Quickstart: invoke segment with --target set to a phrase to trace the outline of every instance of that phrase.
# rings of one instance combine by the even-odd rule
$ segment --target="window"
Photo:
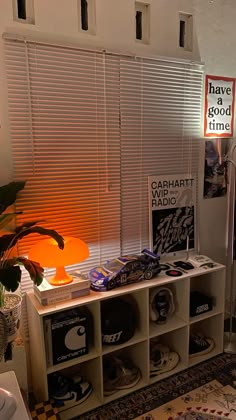
[[[135,15],[136,35],[136,40],[143,43],[148,44],[150,40],[150,5],[148,4],[143,3],[139,2],[135,2]]]
[[[138,40],[142,40],[142,12],[137,10],[136,13],[136,39]]]
[[[82,32],[86,32],[90,34],[95,34],[96,32],[96,28],[95,7],[95,0],[78,0],[78,4],[79,24],[79,30]]]
[[[87,0],[81,0],[81,29],[84,30],[88,31],[88,5]]]
[[[183,48],[188,51],[192,51],[193,33],[193,19],[192,15],[181,13],[180,12],[179,19],[179,47]]]
[[[148,202],[147,179],[149,175],[158,175],[186,173],[197,174],[201,117],[202,67],[196,64],[130,57],[69,47],[30,41],[12,40],[5,35],[5,56],[8,92],[8,102],[15,180],[27,180],[26,186],[17,202],[17,209],[22,209],[25,213],[19,216],[17,223],[41,219],[46,220],[46,226],[57,230],[63,235],[78,236],[88,244],[91,256],[76,268],[86,273],[94,266],[121,255],[141,253],[142,249],[149,246]],[[38,237],[29,236],[19,242],[19,253],[25,254]],[[32,281],[25,275],[22,282],[22,292],[32,289]]]
[[[13,19],[20,22],[25,23],[33,24],[35,23],[34,18],[34,5],[33,0],[12,0],[13,2]]]

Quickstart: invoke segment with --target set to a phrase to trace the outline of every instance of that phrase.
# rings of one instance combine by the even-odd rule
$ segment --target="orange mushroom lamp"
[[[50,238],[38,242],[32,246],[29,252],[29,259],[38,262],[42,267],[53,268],[57,268],[54,276],[48,280],[49,283],[55,286],[65,285],[73,281],[73,277],[66,272],[65,267],[71,265],[78,263],[88,258],[89,254],[89,250],[87,244],[79,238],[71,237],[64,237],[64,249],[60,249],[57,243],[54,239]]]

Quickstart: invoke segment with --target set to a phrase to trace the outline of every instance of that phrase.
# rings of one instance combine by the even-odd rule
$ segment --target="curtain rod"
[[[142,56],[132,53],[128,53],[111,51],[105,48],[96,48],[96,49],[88,47],[84,47],[76,46],[74,42],[68,42],[60,43],[55,40],[49,41],[43,40],[38,37],[33,35],[31,37],[29,34],[25,35],[16,34],[7,32],[2,33],[2,38],[5,40],[25,42],[34,43],[38,43],[38,44],[51,46],[52,45],[64,48],[67,47],[72,49],[90,52],[105,53],[109,55],[116,56],[121,56],[129,58],[138,59],[144,59],[149,60],[147,59],[158,61],[163,61],[175,64],[183,64],[194,65],[202,67],[204,66],[204,63],[196,61],[184,59],[179,59],[171,57],[166,57],[158,56],[160,57],[146,56]]]

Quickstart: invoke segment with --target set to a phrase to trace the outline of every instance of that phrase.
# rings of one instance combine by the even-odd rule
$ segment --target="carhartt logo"
[[[102,341],[105,343],[114,343],[118,341],[119,341],[120,338],[123,331],[121,331],[115,334],[106,335],[102,335]]]

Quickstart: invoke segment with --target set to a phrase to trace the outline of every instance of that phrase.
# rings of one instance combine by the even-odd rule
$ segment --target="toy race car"
[[[123,256],[110,260],[100,267],[96,267],[89,272],[90,288],[96,291],[105,291],[113,289],[117,287],[144,280],[148,280],[159,273],[161,270],[159,262],[160,256],[146,249],[144,249],[141,255],[131,255]]]

